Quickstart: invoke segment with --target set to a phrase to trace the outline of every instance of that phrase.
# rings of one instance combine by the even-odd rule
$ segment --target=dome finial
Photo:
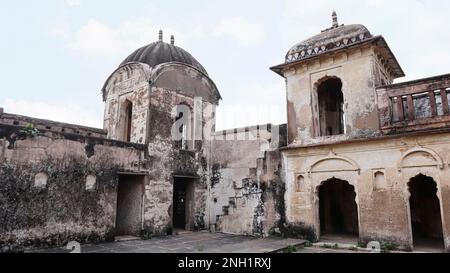
[[[332,26],[333,28],[337,28],[339,26],[338,24],[338,20],[336,11],[333,11],[332,16]]]
[[[161,41],[162,43],[163,39],[163,31],[161,30],[159,30],[159,41]]]
[[[175,40],[174,35],[171,35],[171,45],[174,45],[175,44]]]

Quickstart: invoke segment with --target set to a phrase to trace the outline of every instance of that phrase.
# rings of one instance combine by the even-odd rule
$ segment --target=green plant
[[[141,238],[144,240],[148,240],[152,239],[152,234],[149,232],[145,230],[144,229],[141,233]]]
[[[287,253],[293,253],[297,251],[297,248],[295,246],[291,245],[287,246],[287,247],[284,252]]]
[[[382,252],[386,252],[387,253],[391,251],[396,249],[397,247],[394,243],[388,242],[382,242],[381,247]]]
[[[304,245],[304,247],[312,247],[313,243],[312,245],[312,242],[308,241],[306,241]]]
[[[335,243],[332,248],[335,249],[339,249],[339,247],[337,243]]]
[[[23,135],[27,137],[33,138],[35,137],[39,134],[39,130],[32,124],[30,123],[28,123],[24,128],[19,131],[19,134]]]
[[[332,245],[328,244],[325,244],[320,247],[324,248],[328,248],[326,249],[332,248]]]
[[[368,245],[361,242],[358,242],[358,247],[362,248],[366,248],[367,246]]]
[[[356,251],[359,249],[357,247],[353,246],[352,246],[348,248],[348,250],[352,251]]]

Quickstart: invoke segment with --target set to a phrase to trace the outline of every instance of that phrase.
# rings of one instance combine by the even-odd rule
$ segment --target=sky
[[[102,128],[104,105],[100,91],[104,82],[123,60],[136,49],[157,40],[159,28],[164,31],[164,39],[167,43],[171,34],[175,35],[175,44],[190,52],[205,68],[217,86],[223,98],[217,110],[217,130],[267,123],[281,124],[286,122],[285,99],[286,95],[284,79],[271,71],[269,67],[283,63],[285,54],[291,46],[331,26],[331,12],[336,9],[340,24],[363,24],[375,35],[383,35],[402,66],[407,76],[397,82],[450,73],[450,1],[444,0],[313,0],[268,0],[186,1],[132,0],[128,1],[108,0],[53,0],[39,1],[3,1],[0,11],[0,32],[3,38],[0,44],[0,77],[2,85],[0,89],[0,105],[6,112]]]

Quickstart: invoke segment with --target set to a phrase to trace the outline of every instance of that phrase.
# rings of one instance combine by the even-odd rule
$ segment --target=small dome
[[[319,55],[338,48],[342,48],[360,42],[367,40],[373,37],[369,31],[365,26],[359,24],[338,26],[336,21],[331,28],[323,31],[319,34],[301,42],[292,47],[288,52],[286,56],[286,63],[300,60]]]
[[[170,44],[163,42],[162,36],[162,32],[160,31],[159,41],[150,44],[142,47],[138,49],[126,58],[121,64],[122,65],[132,62],[138,62],[148,64],[151,68],[163,63],[177,62],[189,65],[194,67],[205,74],[208,75],[206,71],[202,65],[189,53],[183,49],[179,47],[174,45],[174,39],[172,35],[171,40]]]

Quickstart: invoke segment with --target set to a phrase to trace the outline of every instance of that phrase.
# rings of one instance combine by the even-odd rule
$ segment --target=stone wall
[[[320,235],[319,200],[318,190],[321,184],[328,179],[335,178],[346,181],[355,188],[359,220],[359,240],[364,243],[373,240],[392,243],[404,249],[413,249],[413,243],[409,205],[409,191],[407,185],[411,178],[421,174],[431,177],[437,184],[438,191],[437,195],[440,201],[445,247],[450,252],[450,221],[447,216],[450,212],[449,194],[450,184],[449,154],[450,133],[433,133],[428,132],[399,136],[394,136],[362,141],[347,142],[331,145],[319,145],[300,148],[283,150],[283,161],[286,171],[286,201],[288,205],[286,211],[288,222],[303,226],[311,232],[311,237],[318,239]]]
[[[143,212],[143,227],[146,232],[155,235],[172,234],[174,179],[182,177],[193,181],[194,200],[189,200],[193,207],[188,229],[192,230],[205,229],[209,224],[209,217],[207,209],[207,199],[209,191],[208,158],[208,141],[203,135],[209,136],[209,131],[214,130],[214,121],[210,127],[204,126],[214,119],[215,107],[220,99],[220,95],[215,85],[207,75],[190,66],[174,62],[161,64],[151,68],[147,64],[129,63],[118,68],[107,80],[103,89],[104,100],[106,104],[105,113],[105,128],[108,132],[108,137],[115,139],[121,139],[124,131],[124,116],[123,105],[127,100],[133,104],[131,131],[130,142],[143,143],[147,146],[145,156],[149,168],[145,184]],[[180,130],[173,126],[179,113],[177,112],[180,105],[187,107],[188,111],[183,113],[185,118],[190,118],[191,123],[187,135],[187,147],[181,147],[179,139],[174,138],[173,130]]]
[[[385,82],[390,83],[393,79],[386,78],[376,56],[374,46],[366,45],[347,50],[333,55],[324,55],[292,68],[284,72],[287,84],[288,141],[289,145],[303,145],[319,143],[330,143],[355,138],[369,138],[379,135],[378,108],[377,110],[375,87]],[[342,91],[344,99],[343,111],[344,115],[345,135],[320,136],[320,126],[317,87],[328,79],[339,79],[342,83]]]
[[[105,103],[104,118],[104,127],[108,134],[108,138],[125,141],[126,119],[126,106],[129,101],[132,105],[132,116],[130,142],[138,143],[142,144],[146,143],[146,133],[148,125],[150,85],[148,81],[150,74],[150,66],[138,63],[132,63],[120,67],[115,71],[107,81],[103,93]]]
[[[43,247],[60,246],[72,240],[80,242],[96,242],[114,239],[118,173],[123,172],[141,172],[144,168],[144,155],[145,147],[142,145],[126,143],[77,134],[51,130],[52,124],[48,124],[47,129],[41,129],[35,135],[25,131],[23,126],[6,124],[0,124],[0,220],[0,251],[21,251],[30,247]],[[21,117],[29,123],[36,120],[29,118]],[[60,124],[62,128],[70,128],[69,124]],[[92,130],[92,135],[98,134],[96,130]]]
[[[8,113],[3,112],[3,108],[0,108],[0,124],[25,127],[29,124],[32,124],[36,129],[40,130],[56,132],[63,133],[67,136],[68,135],[78,135],[98,138],[102,138],[106,137],[107,133],[105,130],[101,129],[88,127],[79,125],[64,123],[42,119]]]
[[[172,139],[171,131],[174,118],[172,111],[175,106],[182,104],[194,109],[194,99],[162,88],[153,87],[150,98],[151,107],[149,124],[159,126],[150,126],[148,132],[149,136],[148,151],[148,158],[151,163],[149,173],[149,183],[146,188],[145,195],[144,224],[145,228],[150,232],[154,234],[164,234],[171,233],[172,221],[173,186],[174,176],[178,176],[195,179],[194,196],[194,215],[195,221],[190,229],[202,229],[207,228],[209,223],[207,212],[207,199],[209,188],[209,182],[207,160],[207,151],[205,141],[199,140],[195,141],[191,138],[188,150],[179,150],[178,141]],[[205,111],[202,120],[206,121],[210,119],[210,115]],[[204,101],[204,107],[207,107],[208,103]]]
[[[267,236],[272,229],[280,219],[280,212],[277,208],[280,202],[284,204],[283,196],[277,196],[273,193],[283,184],[280,177],[281,167],[280,155],[277,149],[280,145],[285,145],[286,126],[261,126],[216,132],[215,139],[212,144],[212,167],[211,214],[211,223],[216,225],[216,230],[221,232],[257,236]],[[280,137],[281,142],[275,142],[275,137]]]

